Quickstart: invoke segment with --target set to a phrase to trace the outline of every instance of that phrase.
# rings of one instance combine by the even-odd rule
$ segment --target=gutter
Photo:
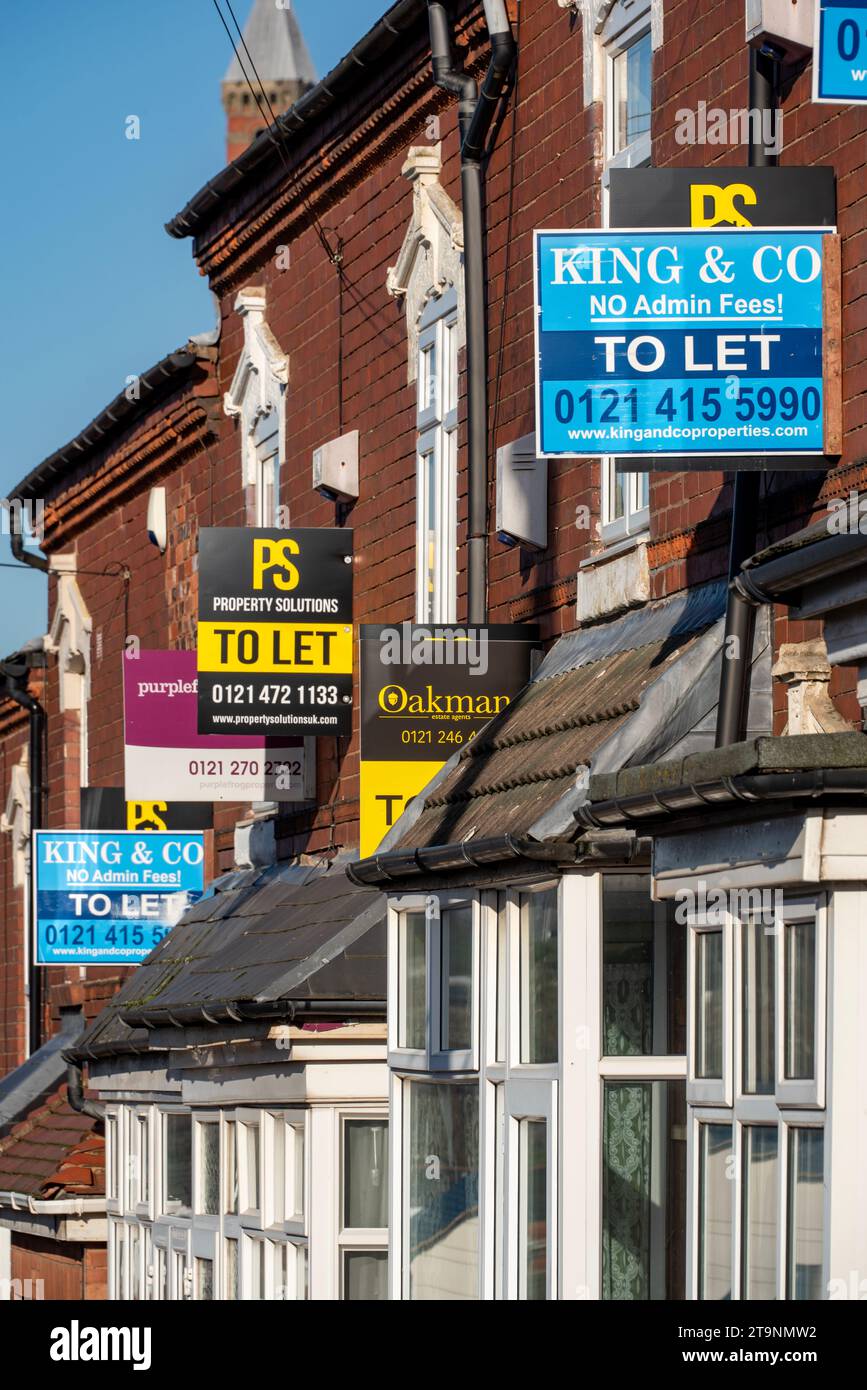
[[[745,563],[734,582],[743,599],[754,604],[772,603],[777,600],[792,602],[787,596],[796,595],[798,590],[851,569],[863,566],[867,557],[867,536],[856,532],[827,534],[827,522],[822,522],[822,530],[817,527],[818,540],[757,564],[750,560]]]
[[[578,856],[576,844],[566,841],[542,842],[505,834],[487,839],[466,839],[461,842],[414,849],[389,851],[347,865],[346,872],[351,881],[360,886],[388,884],[416,875],[439,873],[470,868],[481,869],[492,864],[520,860],[530,860],[568,865],[574,864]]]
[[[426,0],[399,0],[388,11],[333,69],[270,126],[259,134],[248,148],[200,189],[165,226],[166,233],[177,239],[194,236],[217,215],[224,200],[235,195],[240,187],[252,181],[250,176],[257,172],[261,178],[261,166],[271,161],[277,149],[285,144],[287,138],[306,128],[332,108],[341,97],[357,90],[359,79],[375,69],[388,52],[402,39],[424,12]]]
[[[44,496],[51,483],[61,476],[68,465],[80,462],[94,448],[140,413],[152,405],[151,396],[166,391],[202,357],[206,356],[209,350],[200,348],[198,353],[186,347],[172,352],[138,377],[139,397],[131,400],[126,390],[118,394],[102,412],[73,439],[56,451],[31,471],[13,491],[13,499],[27,500]],[[27,556],[27,552],[18,553],[23,547],[23,538],[12,536],[12,553],[24,563],[48,570],[48,561],[42,556]]]
[[[319,1017],[332,1019],[336,1016],[351,1018],[361,1015],[386,1016],[386,1004],[384,1000],[315,999],[311,1000],[267,1000],[237,1001],[204,1005],[179,1006],[175,1008],[135,1008],[120,1012],[120,1019],[127,1027],[152,1029],[169,1025],[182,1029],[193,1025],[204,1024],[216,1025],[249,1021],[270,1020],[291,1024],[297,1019]],[[139,1051],[148,1051],[140,1046]]]
[[[665,817],[691,810],[737,803],[761,803],[808,799],[815,800],[826,795],[867,798],[867,768],[819,768],[807,771],[742,774],[666,789],[659,789],[584,805],[575,812],[575,819],[585,827],[604,828]]]

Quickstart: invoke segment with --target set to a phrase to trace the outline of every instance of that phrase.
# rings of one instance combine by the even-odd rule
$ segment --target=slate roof
[[[237,1019],[239,1008],[278,1001],[383,1002],[386,996],[386,901],[380,892],[352,884],[345,875],[345,856],[326,864],[304,865],[282,864],[225,875],[193,906],[124,984],[67,1056],[84,1057],[139,1049],[147,1044],[147,1027]]]
[[[68,1195],[100,1196],[105,1193],[105,1151],[100,1122],[73,1110],[67,1101],[65,1084],[24,1116],[0,1143],[0,1192],[9,1191],[42,1198],[62,1197]]]
[[[724,586],[710,585],[684,603],[660,602],[607,624],[560,638],[525,689],[467,745],[448,771],[428,787],[420,814],[381,848],[391,852],[506,836],[524,838],[539,834],[538,825],[576,785],[576,780],[601,748],[636,713],[647,690],[691,648],[724,611]]]
[[[253,9],[243,30],[244,41],[260,78],[264,81],[298,81],[312,85],[317,81],[316,71],[293,8],[279,8],[274,0],[256,0]],[[224,82],[245,82],[245,75],[237,56],[233,56],[224,78]],[[255,82],[244,47],[238,42],[239,51],[250,76]]]

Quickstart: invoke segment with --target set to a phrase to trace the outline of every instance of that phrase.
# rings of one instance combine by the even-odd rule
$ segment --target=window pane
[[[242,1131],[245,1135],[246,1149],[246,1181],[245,1210],[258,1210],[259,1206],[259,1128],[258,1124],[245,1124]]]
[[[378,1301],[387,1299],[387,1251],[353,1251],[344,1253],[344,1267],[343,1296],[344,1300]]]
[[[292,1215],[296,1217],[303,1217],[304,1211],[305,1165],[305,1131],[303,1125],[291,1126],[292,1142],[294,1157],[293,1186],[294,1198]]]
[[[400,951],[400,978],[402,993],[399,1028],[399,1046],[410,1049],[423,1050],[425,1045],[426,994],[425,913],[418,911],[403,913],[399,931]]]
[[[195,1263],[196,1295],[197,1300],[213,1300],[213,1261],[205,1258],[196,1258]]]
[[[479,1109],[478,1084],[409,1082],[409,1209],[407,1213],[410,1298],[422,1300],[478,1298],[479,1277],[478,1220]]]
[[[744,1126],[742,1249],[741,1297],[750,1300],[774,1300],[776,1296],[776,1265],[778,1206],[778,1131],[775,1126]]]
[[[699,1078],[722,1079],[723,1073],[723,931],[697,931],[695,935],[695,1011],[696,1027],[695,1050],[695,1076]]]
[[[521,1150],[522,1167],[521,1178],[521,1209],[523,1225],[522,1235],[524,1274],[524,1295],[527,1300],[545,1300],[547,1296],[546,1284],[547,1280],[547,1123],[541,1120],[523,1120],[521,1124],[523,1132]]]
[[[119,1197],[119,1184],[118,1180],[119,1166],[118,1126],[116,1118],[110,1116],[107,1121],[108,1152],[109,1154],[108,1187],[107,1196],[113,1200]]]
[[[814,917],[804,921],[791,923],[785,925],[785,1028],[786,1044],[785,1075],[787,1079],[813,1079],[815,1072],[815,997],[816,925]]]
[[[165,1120],[165,1140],[166,1146],[164,1211],[176,1214],[190,1211],[192,1199],[191,1141],[192,1132],[190,1115],[166,1115]]]
[[[743,1091],[747,1094],[772,1094],[775,1087],[775,995],[774,980],[775,940],[774,927],[760,918],[742,923],[743,957]]]
[[[219,1126],[217,1122],[199,1123],[199,1153],[198,1198],[197,1209],[204,1214],[217,1214],[219,1209]]]
[[[386,1121],[346,1120],[344,1126],[344,1203],[343,1222],[344,1228],[385,1228],[388,1224],[388,1134]]]
[[[730,1167],[732,1147],[732,1129],[730,1125],[709,1123],[699,1126],[699,1276],[698,1298],[704,1300],[729,1300],[732,1296],[732,1190]]]
[[[651,74],[652,52],[651,34],[647,33],[614,59],[613,69],[614,83],[614,127],[615,153],[620,152],[640,136],[649,133],[651,116]]]
[[[249,1245],[250,1289],[249,1294],[250,1300],[262,1300],[265,1295],[265,1267],[266,1243],[262,1240],[250,1240]]]
[[[603,1126],[603,1299],[621,1301],[660,1299],[677,1300],[685,1298],[685,1215],[686,1163],[685,1082],[605,1083]]]
[[[441,990],[441,1047],[443,1051],[468,1050],[472,1045],[473,961],[473,940],[472,909],[468,906],[445,910],[441,916],[441,941],[442,963]]]
[[[507,995],[508,983],[507,960],[508,938],[508,920],[505,894],[500,894],[499,908],[497,922],[497,994],[495,1055],[497,1061],[506,1061],[506,1024],[508,1001]]]
[[[282,1223],[285,1217],[286,1167],[285,1155],[286,1143],[286,1126],[281,1117],[277,1116],[271,1124],[271,1162],[270,1166],[271,1180],[270,1196],[271,1210],[268,1220],[273,1223]]]
[[[137,1124],[138,1142],[138,1168],[139,1200],[146,1203],[149,1199],[149,1163],[148,1116],[139,1116]]]
[[[224,1297],[229,1300],[237,1300],[239,1296],[238,1279],[238,1240],[233,1238],[227,1238],[225,1242],[225,1290]]]
[[[824,1297],[823,1270],[824,1199],[824,1131],[819,1128],[790,1128],[789,1133],[788,1178],[788,1250],[787,1299],[817,1301]]]
[[[558,929],[557,889],[551,889],[521,895],[521,1061],[525,1063],[545,1063],[558,1061]]]
[[[235,1121],[227,1121],[224,1127],[226,1172],[225,1185],[225,1211],[231,1214],[237,1214],[239,1209],[238,1155],[237,1150],[237,1125]]]
[[[136,1226],[131,1226],[129,1240],[130,1248],[130,1299],[137,1301],[141,1298],[140,1285],[140,1228]]]
[[[603,876],[603,1054],[610,1056],[643,1055],[684,1055],[686,1047],[685,1028],[685,973],[686,927],[676,921],[674,905],[653,904],[650,894],[650,878],[646,875],[607,874]]]

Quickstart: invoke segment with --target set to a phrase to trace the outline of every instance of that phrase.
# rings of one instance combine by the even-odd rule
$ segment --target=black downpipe
[[[28,882],[28,903],[32,905],[32,891],[35,853],[33,832],[42,829],[43,791],[43,751],[45,735],[45,712],[37,699],[20,683],[22,675],[6,673],[6,695],[27,711],[29,716],[30,831],[30,848]],[[29,998],[29,1049],[31,1056],[41,1045],[42,980],[41,969],[35,962],[34,932],[30,929],[28,982]],[[24,683],[27,679],[27,668],[23,666],[22,671]]]
[[[756,549],[761,473],[757,470],[736,473],[734,481],[728,578],[729,582],[715,744],[720,747],[743,741],[747,732],[756,607],[734,585],[743,564]],[[776,111],[780,88],[780,62],[777,56],[751,48],[749,54],[749,112]],[[777,164],[777,156],[767,151],[762,141],[763,121],[752,118],[749,167],[767,167]]]
[[[49,569],[49,561],[44,555],[25,549],[23,534],[18,526],[13,526],[11,530],[10,543],[13,556],[18,562],[25,564],[42,572],[47,573]]]
[[[80,1062],[67,1062],[67,1099],[72,1109],[78,1112],[99,1120],[105,1119],[105,1107],[87,1099],[84,1094],[83,1067]]]
[[[485,146],[497,108],[515,65],[516,48],[511,31],[490,31],[491,60],[479,95],[474,80],[454,65],[451,49],[449,16],[441,0],[428,0],[433,73],[436,84],[459,97],[459,129],[461,137],[461,168],[468,391],[468,461],[467,622],[471,625],[483,625],[487,619],[488,401],[484,170],[489,153]]]

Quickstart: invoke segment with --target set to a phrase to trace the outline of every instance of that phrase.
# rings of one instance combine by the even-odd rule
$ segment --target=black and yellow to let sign
[[[410,803],[454,753],[459,753],[492,718],[502,713],[530,678],[533,646],[538,642],[535,627],[515,625],[490,625],[484,628],[426,627],[405,623],[392,627],[365,624],[361,628],[361,688],[360,847],[362,856],[372,855]]]
[[[203,528],[199,539],[198,732],[211,735],[345,734],[351,732],[353,651],[352,606],[352,532],[344,529],[307,528],[288,531],[239,528]]]

